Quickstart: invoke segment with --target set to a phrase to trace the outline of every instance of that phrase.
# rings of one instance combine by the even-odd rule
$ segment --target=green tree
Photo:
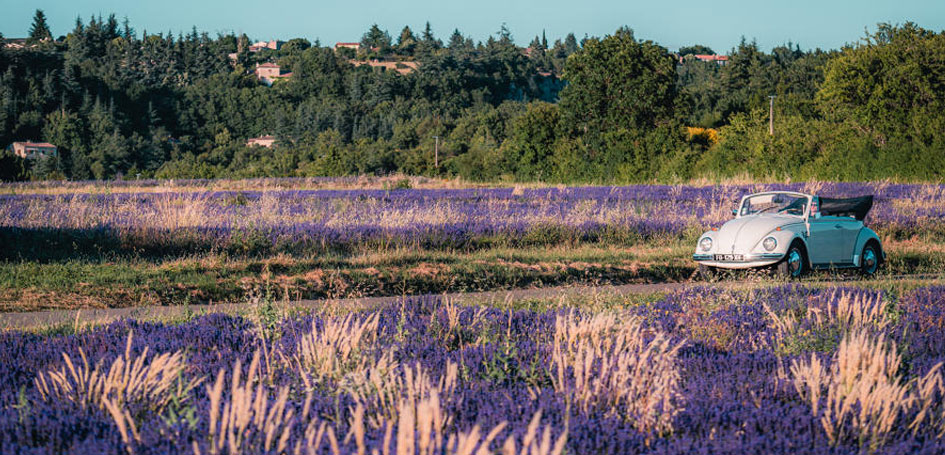
[[[720,71],[720,81],[721,95],[716,103],[716,110],[720,112],[720,117],[724,120],[734,113],[743,112],[756,108],[760,108],[767,100],[766,96],[775,94],[773,86],[765,76],[765,65],[769,59],[759,48],[755,41],[748,42],[743,37],[738,47],[729,53],[729,61]]]
[[[312,44],[307,39],[301,38],[293,38],[288,41],[283,45],[281,49],[282,53],[287,54],[300,53],[310,48]]]
[[[458,50],[464,48],[466,43],[466,39],[458,29],[454,29],[454,31],[451,36],[448,43],[448,47],[452,50]]]
[[[570,132],[584,135],[591,146],[601,146],[601,135],[619,128],[638,129],[649,129],[673,120],[677,92],[676,83],[675,61],[666,49],[649,41],[637,41],[629,28],[621,28],[613,35],[602,39],[592,38],[586,41],[583,48],[568,58],[563,76],[570,84],[561,91],[560,107],[564,124]]]
[[[388,32],[381,29],[377,24],[373,24],[367,32],[362,36],[361,43],[362,49],[366,52],[375,52],[378,54],[383,55],[389,53],[392,45],[392,40]]]
[[[411,56],[414,52],[417,45],[417,41],[412,31],[409,26],[405,26],[401,32],[397,44],[397,51],[401,54]]]
[[[513,172],[518,179],[525,180],[537,180],[548,179],[552,176],[553,162],[552,164],[553,148],[557,138],[556,134],[560,117],[558,107],[552,104],[542,102],[530,103],[526,112],[512,121],[509,138],[503,145],[503,149],[507,162],[511,168],[507,170]]]
[[[683,56],[696,54],[701,55],[715,55],[715,53],[710,47],[702,45],[696,44],[694,45],[681,47],[678,52],[678,56]]]
[[[34,15],[33,22],[29,30],[27,42],[32,44],[52,39],[52,35],[47,23],[47,21],[43,10],[37,9]]]
[[[0,181],[20,181],[28,178],[28,172],[26,160],[17,156],[11,151],[5,148],[0,150]]]
[[[356,165],[347,149],[344,145],[340,133],[335,130],[328,130],[321,133],[317,138],[315,147],[318,155],[316,175],[331,176],[338,176],[347,175],[351,173],[356,169]]]
[[[431,54],[436,50],[442,47],[442,42],[436,39],[431,25],[427,20],[415,53],[419,56],[426,56]]]
[[[945,33],[935,33],[922,29],[911,22],[899,27],[880,23],[878,30],[856,46],[846,48],[826,65],[825,78],[817,97],[818,106],[827,118],[837,121],[851,120],[850,125],[882,146],[893,136],[905,136],[928,143],[941,135],[941,128],[945,114]]]
[[[81,120],[77,114],[64,109],[60,109],[51,113],[46,117],[46,121],[43,130],[43,138],[44,140],[57,146],[61,157],[66,163],[70,163],[74,155],[86,153],[86,148],[83,142],[84,128]]]

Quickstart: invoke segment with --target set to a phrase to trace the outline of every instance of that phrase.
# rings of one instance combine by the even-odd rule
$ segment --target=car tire
[[[876,245],[872,242],[865,245],[861,255],[860,264],[860,271],[863,276],[871,276],[877,272],[881,263],[880,254]]]
[[[699,275],[704,281],[711,282],[717,281],[720,275],[717,268],[715,267],[708,266],[704,264],[698,264],[698,271]]]
[[[793,243],[789,248],[783,260],[777,264],[777,269],[778,275],[784,278],[791,279],[795,279],[800,277],[807,272],[807,263],[806,254],[803,248],[798,243]]]

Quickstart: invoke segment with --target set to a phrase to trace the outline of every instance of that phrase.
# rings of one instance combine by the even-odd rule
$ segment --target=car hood
[[[802,219],[793,216],[773,215],[750,215],[728,221],[720,228],[715,237],[715,251],[721,253],[747,253],[767,234],[779,227],[794,224],[803,223]]]

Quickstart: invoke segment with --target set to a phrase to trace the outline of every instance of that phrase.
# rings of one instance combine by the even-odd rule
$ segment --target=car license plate
[[[744,261],[744,255],[740,254],[716,254],[713,258],[717,261]]]

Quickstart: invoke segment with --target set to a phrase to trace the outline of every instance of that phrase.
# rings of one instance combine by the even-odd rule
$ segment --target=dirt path
[[[102,309],[56,310],[14,313],[0,313],[0,331],[18,330],[67,325],[85,326],[89,324],[101,324],[127,318],[146,320],[169,320],[192,314],[226,313],[231,314],[245,313],[252,308],[253,303],[233,303],[227,304],[172,306],[156,306]],[[465,304],[485,304],[528,299],[544,299],[565,298],[577,296],[600,297],[629,295],[633,294],[642,295],[679,290],[692,287],[707,286],[729,289],[752,288],[780,285],[784,283],[770,280],[747,280],[710,283],[704,281],[594,286],[565,286],[481,292],[437,294],[458,303]],[[336,308],[363,309],[400,301],[404,296],[390,296],[349,299],[333,299],[303,300],[277,303],[280,308],[315,309],[330,305]],[[931,284],[945,284],[945,275],[903,275],[882,277],[876,284],[906,280],[927,281]],[[806,280],[804,284],[818,285],[849,284],[854,281],[861,284],[871,282],[833,277],[826,277],[822,280]]]

